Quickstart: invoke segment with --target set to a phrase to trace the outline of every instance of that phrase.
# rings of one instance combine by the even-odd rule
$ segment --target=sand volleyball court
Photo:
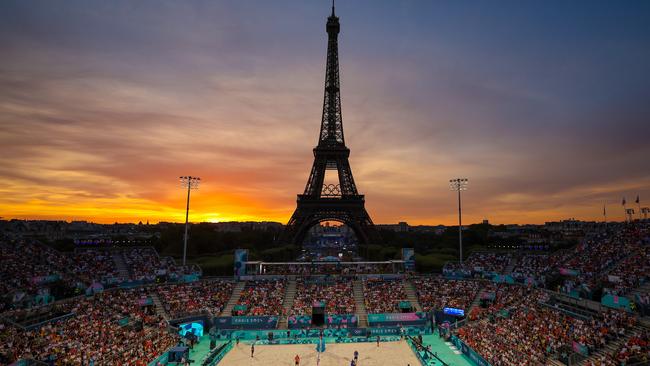
[[[326,345],[326,351],[321,353],[319,366],[349,366],[355,350],[359,352],[358,366],[419,366],[418,359],[405,341],[396,342],[382,342],[379,347],[374,343],[334,343]],[[219,364],[221,366],[242,366],[263,365],[294,366],[294,358],[297,353],[301,359],[300,366],[315,366],[317,357],[316,344],[284,345],[256,345],[254,357],[250,358],[250,344],[240,343],[227,354]]]

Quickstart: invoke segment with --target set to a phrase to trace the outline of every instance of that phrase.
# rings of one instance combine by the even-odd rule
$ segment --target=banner
[[[154,304],[153,301],[154,300],[150,297],[145,297],[147,298],[142,298],[138,300],[138,305],[141,306],[150,306]]]
[[[631,312],[631,307],[630,300],[625,297],[615,295],[607,294],[601,298],[601,304],[608,307],[619,309],[623,309]]]
[[[352,327],[356,327],[358,324],[358,317],[354,314],[331,314],[326,316],[325,321],[328,326]]]
[[[278,321],[278,316],[238,316],[232,317],[229,316],[225,317],[215,317],[215,327],[219,329],[276,329]]]
[[[413,307],[412,306],[410,302],[411,301],[400,301],[398,305],[400,310],[403,309],[409,310]]]
[[[288,328],[291,329],[298,329],[307,328],[311,327],[311,320],[312,320],[311,316],[307,315],[300,315],[296,316],[289,316],[288,319]]]
[[[492,279],[493,282],[498,283],[503,283],[514,284],[515,282],[513,277],[509,275],[494,275],[494,276]]]
[[[362,276],[366,279],[371,280],[375,279],[378,280],[398,280],[404,278],[404,274],[369,274]]]
[[[575,352],[582,354],[582,355],[587,356],[589,355],[589,352],[588,347],[578,342],[573,341],[572,348]]]
[[[32,283],[39,285],[42,284],[55,282],[59,280],[60,276],[57,274],[52,274],[54,275],[42,276],[36,276],[32,278]]]
[[[402,248],[402,259],[404,263],[405,270],[410,271],[416,270],[415,269],[415,255],[414,248]]]
[[[355,314],[330,314],[325,317],[325,322],[326,326],[331,327],[355,328],[358,324],[358,320]],[[300,315],[296,316],[292,316],[288,317],[288,325],[289,329],[301,329],[308,328],[312,327],[312,317],[308,315]]]
[[[415,313],[388,313],[372,314],[368,314],[368,322],[370,326],[384,326],[407,325],[426,325],[427,319],[426,314],[422,312]]]
[[[621,282],[621,278],[618,276],[612,275],[608,275],[608,281],[611,283],[617,283]]]
[[[382,327],[380,328],[353,328],[349,329],[349,335],[355,337],[380,336],[396,335],[400,335],[400,327]]]
[[[577,276],[579,275],[579,271],[573,269],[563,268],[559,268],[559,271],[561,275],[573,276]]]
[[[248,260],[248,249],[236,249],[234,256],[234,275],[238,277],[241,276],[246,275],[246,266],[245,264]]]

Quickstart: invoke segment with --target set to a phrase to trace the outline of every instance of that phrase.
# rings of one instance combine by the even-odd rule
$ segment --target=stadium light
[[[467,190],[468,180],[467,178],[457,178],[449,180],[450,190],[458,192],[458,207],[459,229],[459,262],[462,266],[463,261],[462,240],[462,225],[461,202],[461,191]]]
[[[188,221],[189,213],[190,191],[193,189],[198,189],[200,181],[200,177],[186,176],[179,177],[181,184],[182,188],[186,188],[187,190],[186,220],[185,225],[184,237],[183,254],[182,265],[185,266],[186,264],[186,258],[188,235]]]

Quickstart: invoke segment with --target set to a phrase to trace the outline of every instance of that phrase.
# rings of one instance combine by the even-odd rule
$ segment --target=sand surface
[[[382,342],[379,347],[374,343],[355,343],[327,344],[325,352],[321,353],[319,366],[349,366],[355,350],[359,352],[358,366],[377,366],[381,365],[390,366],[419,366],[418,359],[405,341],[398,342]],[[218,365],[223,366],[278,365],[295,366],[294,358],[297,353],[301,359],[300,366],[315,366],[317,357],[316,344],[288,345],[256,345],[254,357],[250,357],[250,344],[239,343],[222,360]]]

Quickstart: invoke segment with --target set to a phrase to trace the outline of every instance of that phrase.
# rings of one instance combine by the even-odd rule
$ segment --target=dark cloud
[[[2,216],[88,218],[102,220],[150,218],[173,220],[182,204],[174,177],[184,174],[202,175],[206,181],[196,206],[201,219],[247,218],[287,220],[308,175],[320,120],[326,41],[324,22],[329,10],[324,4],[288,0],[269,2],[246,1],[192,2],[5,1],[0,6],[0,126],[0,203],[8,212]],[[344,125],[356,179],[376,222],[454,222],[454,198],[446,184],[452,176],[470,177],[466,211],[471,222],[487,217],[498,222],[537,222],[568,217],[597,218],[604,202],[617,203],[622,195],[650,197],[650,122],[650,29],[650,6],[646,3],[591,2],[589,8],[564,2],[509,2],[496,7],[490,3],[406,1],[359,1],[338,5],[342,26],[340,42]]]

